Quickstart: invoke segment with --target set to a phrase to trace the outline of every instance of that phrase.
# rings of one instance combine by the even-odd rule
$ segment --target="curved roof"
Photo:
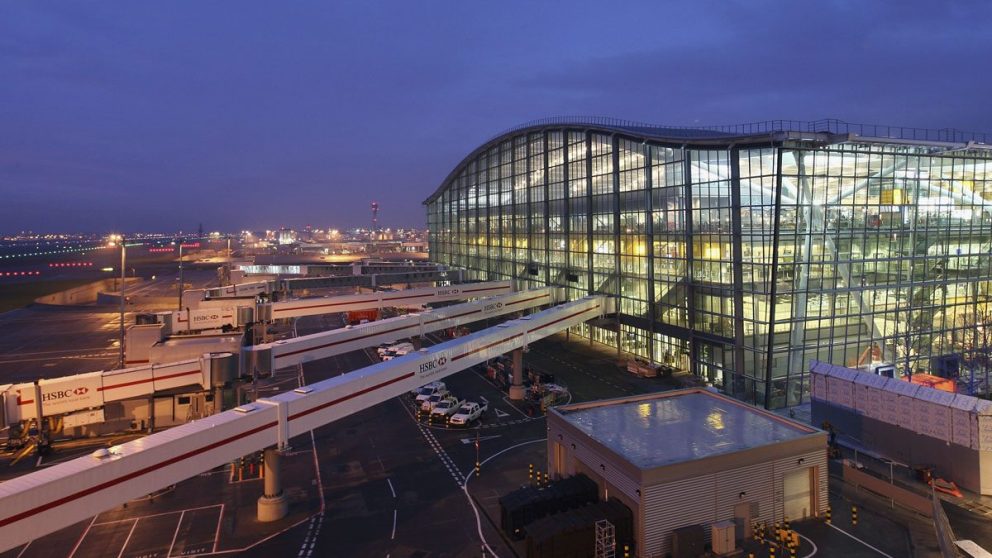
[[[560,116],[531,121],[508,129],[494,136],[468,154],[445,178],[439,186],[423,203],[427,204],[436,199],[448,184],[473,160],[479,155],[509,138],[531,132],[569,128],[578,128],[610,134],[625,134],[636,140],[672,144],[687,144],[703,146],[728,146],[732,144],[773,143],[791,139],[831,143],[846,141],[856,137],[864,141],[908,142],[941,144],[990,143],[992,135],[946,128],[937,130],[877,125],[854,124],[834,119],[824,119],[813,121],[776,120],[726,126],[683,127],[658,125],[606,117]]]

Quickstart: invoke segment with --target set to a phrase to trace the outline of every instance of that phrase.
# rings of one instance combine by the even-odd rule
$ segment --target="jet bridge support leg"
[[[523,351],[521,347],[512,351],[512,383],[509,389],[509,396],[511,400],[523,400],[525,396],[525,389],[523,385]]]
[[[281,453],[277,448],[266,448],[263,455],[264,485],[264,494],[258,499],[257,510],[257,519],[261,522],[272,522],[283,518],[288,514],[289,502],[281,487],[280,469]]]
[[[257,502],[257,519],[261,522],[270,522],[280,520],[288,514],[289,508],[289,501],[282,488],[280,467],[281,463],[282,452],[288,449],[289,436],[288,423],[288,404],[284,401],[274,401],[266,399],[258,399],[256,403],[276,406],[278,410],[278,438],[277,447],[266,448],[263,453],[264,492]]]

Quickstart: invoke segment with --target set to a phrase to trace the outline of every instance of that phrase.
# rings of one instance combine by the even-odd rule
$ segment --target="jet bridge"
[[[612,299],[599,295],[573,301],[447,342],[307,386],[120,445],[0,483],[0,553],[141,496],[183,480],[247,454],[276,445],[283,447],[289,439],[397,396],[426,383],[440,379],[612,311]]]
[[[375,321],[352,327],[342,328],[244,348],[242,354],[246,372],[267,374],[279,369],[348,352],[383,343],[390,343],[405,337],[423,336],[427,333],[459,326],[477,321],[554,303],[559,300],[558,287],[544,287],[536,289],[487,298],[413,314]]]
[[[387,307],[421,306],[429,303],[485,297],[513,292],[512,281],[485,282],[410,289],[394,291],[379,291],[366,294],[348,295],[314,298],[268,303],[259,305],[256,321],[264,321],[366,309],[379,309]]]

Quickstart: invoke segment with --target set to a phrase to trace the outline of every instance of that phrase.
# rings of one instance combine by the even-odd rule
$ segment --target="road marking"
[[[887,558],[893,558],[893,557],[884,552],[859,538],[850,533],[847,532],[830,523],[829,526],[852,539],[873,550],[879,554]]]
[[[460,438],[461,442],[466,445],[475,443],[477,440],[481,441],[493,439],[501,437],[501,435],[491,435],[489,436],[473,438]]]
[[[469,503],[472,508],[476,518],[478,534],[483,545],[494,558],[498,558],[498,556],[488,543],[482,530],[481,519],[477,506],[468,491],[468,484],[472,477],[471,471],[466,476],[465,482],[462,486],[463,491]],[[480,467],[496,457],[511,450],[526,445],[546,441],[546,437],[517,444],[504,449],[488,457],[479,464]]]
[[[221,504],[221,509],[218,515],[217,525],[216,527],[213,547],[212,548],[212,552],[216,553],[219,542],[219,538],[221,526],[221,521],[223,516],[224,510],[224,504]]]
[[[522,415],[525,419],[530,418],[522,411],[515,406],[513,404],[509,399],[508,396],[503,396],[503,400],[512,408]]]
[[[180,514],[179,520],[172,539],[170,545],[169,549],[166,555],[168,557],[172,555],[172,551],[176,541],[181,525],[185,513],[184,509]]]
[[[503,418],[509,416],[510,416],[510,414],[501,410],[497,408],[495,408],[495,413],[496,411],[497,418]]]
[[[129,532],[119,553],[117,558],[122,558],[127,545],[132,536],[137,524],[140,520],[140,518],[134,519],[134,521]]]
[[[388,484],[393,497],[394,498],[396,498],[396,494],[392,483],[390,479],[387,478],[387,482]]]
[[[95,526],[111,525],[117,523],[123,523],[139,519],[147,519],[156,517],[160,517],[168,515],[180,514],[184,512],[189,512],[203,510],[220,507],[223,511],[224,504],[214,504],[203,506],[183,509],[151,514],[142,515],[140,516],[99,522],[92,524]]]
[[[809,543],[812,547],[812,551],[808,554],[802,558],[810,558],[817,554],[818,548],[816,544],[812,540],[805,536],[797,532],[796,534],[801,538]]]
[[[67,557],[68,558],[72,558],[72,557],[78,549],[83,541],[83,540],[90,530],[95,522],[97,518],[96,514],[91,521],[91,522],[84,531],[75,545]]]
[[[26,551],[33,541],[29,541],[22,549],[18,554],[16,558],[21,558],[25,551]]]
[[[394,509],[393,522],[392,532],[391,536],[391,540],[395,540],[396,529],[397,521],[397,509]]]

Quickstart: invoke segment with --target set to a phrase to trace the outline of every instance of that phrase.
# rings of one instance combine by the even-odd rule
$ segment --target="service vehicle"
[[[430,416],[432,420],[436,418],[444,419],[457,412],[464,402],[453,395],[449,395],[435,404],[431,411]]]
[[[449,393],[443,382],[438,382],[439,385],[421,388],[414,400],[420,405],[431,397],[437,395],[441,397],[445,396]]]
[[[447,387],[443,381],[434,381],[419,387],[409,392],[412,397],[418,396],[422,389],[443,388]]]
[[[450,397],[450,393],[446,391],[443,393],[437,393],[431,396],[424,400],[421,404],[421,411],[428,412],[428,413],[432,412],[436,405]]]
[[[482,414],[488,410],[488,401],[484,398],[480,398],[482,402],[464,402],[450,418],[450,424],[464,426],[480,418]]]
[[[402,347],[398,349],[394,349],[386,352],[386,354],[382,355],[382,361],[385,362],[388,360],[393,360],[394,358],[398,358],[404,355],[407,355],[413,352],[413,346],[409,347]]]
[[[409,353],[415,351],[413,344],[408,342],[404,342],[389,346],[383,349],[377,349],[377,352],[382,360],[386,361]]]

